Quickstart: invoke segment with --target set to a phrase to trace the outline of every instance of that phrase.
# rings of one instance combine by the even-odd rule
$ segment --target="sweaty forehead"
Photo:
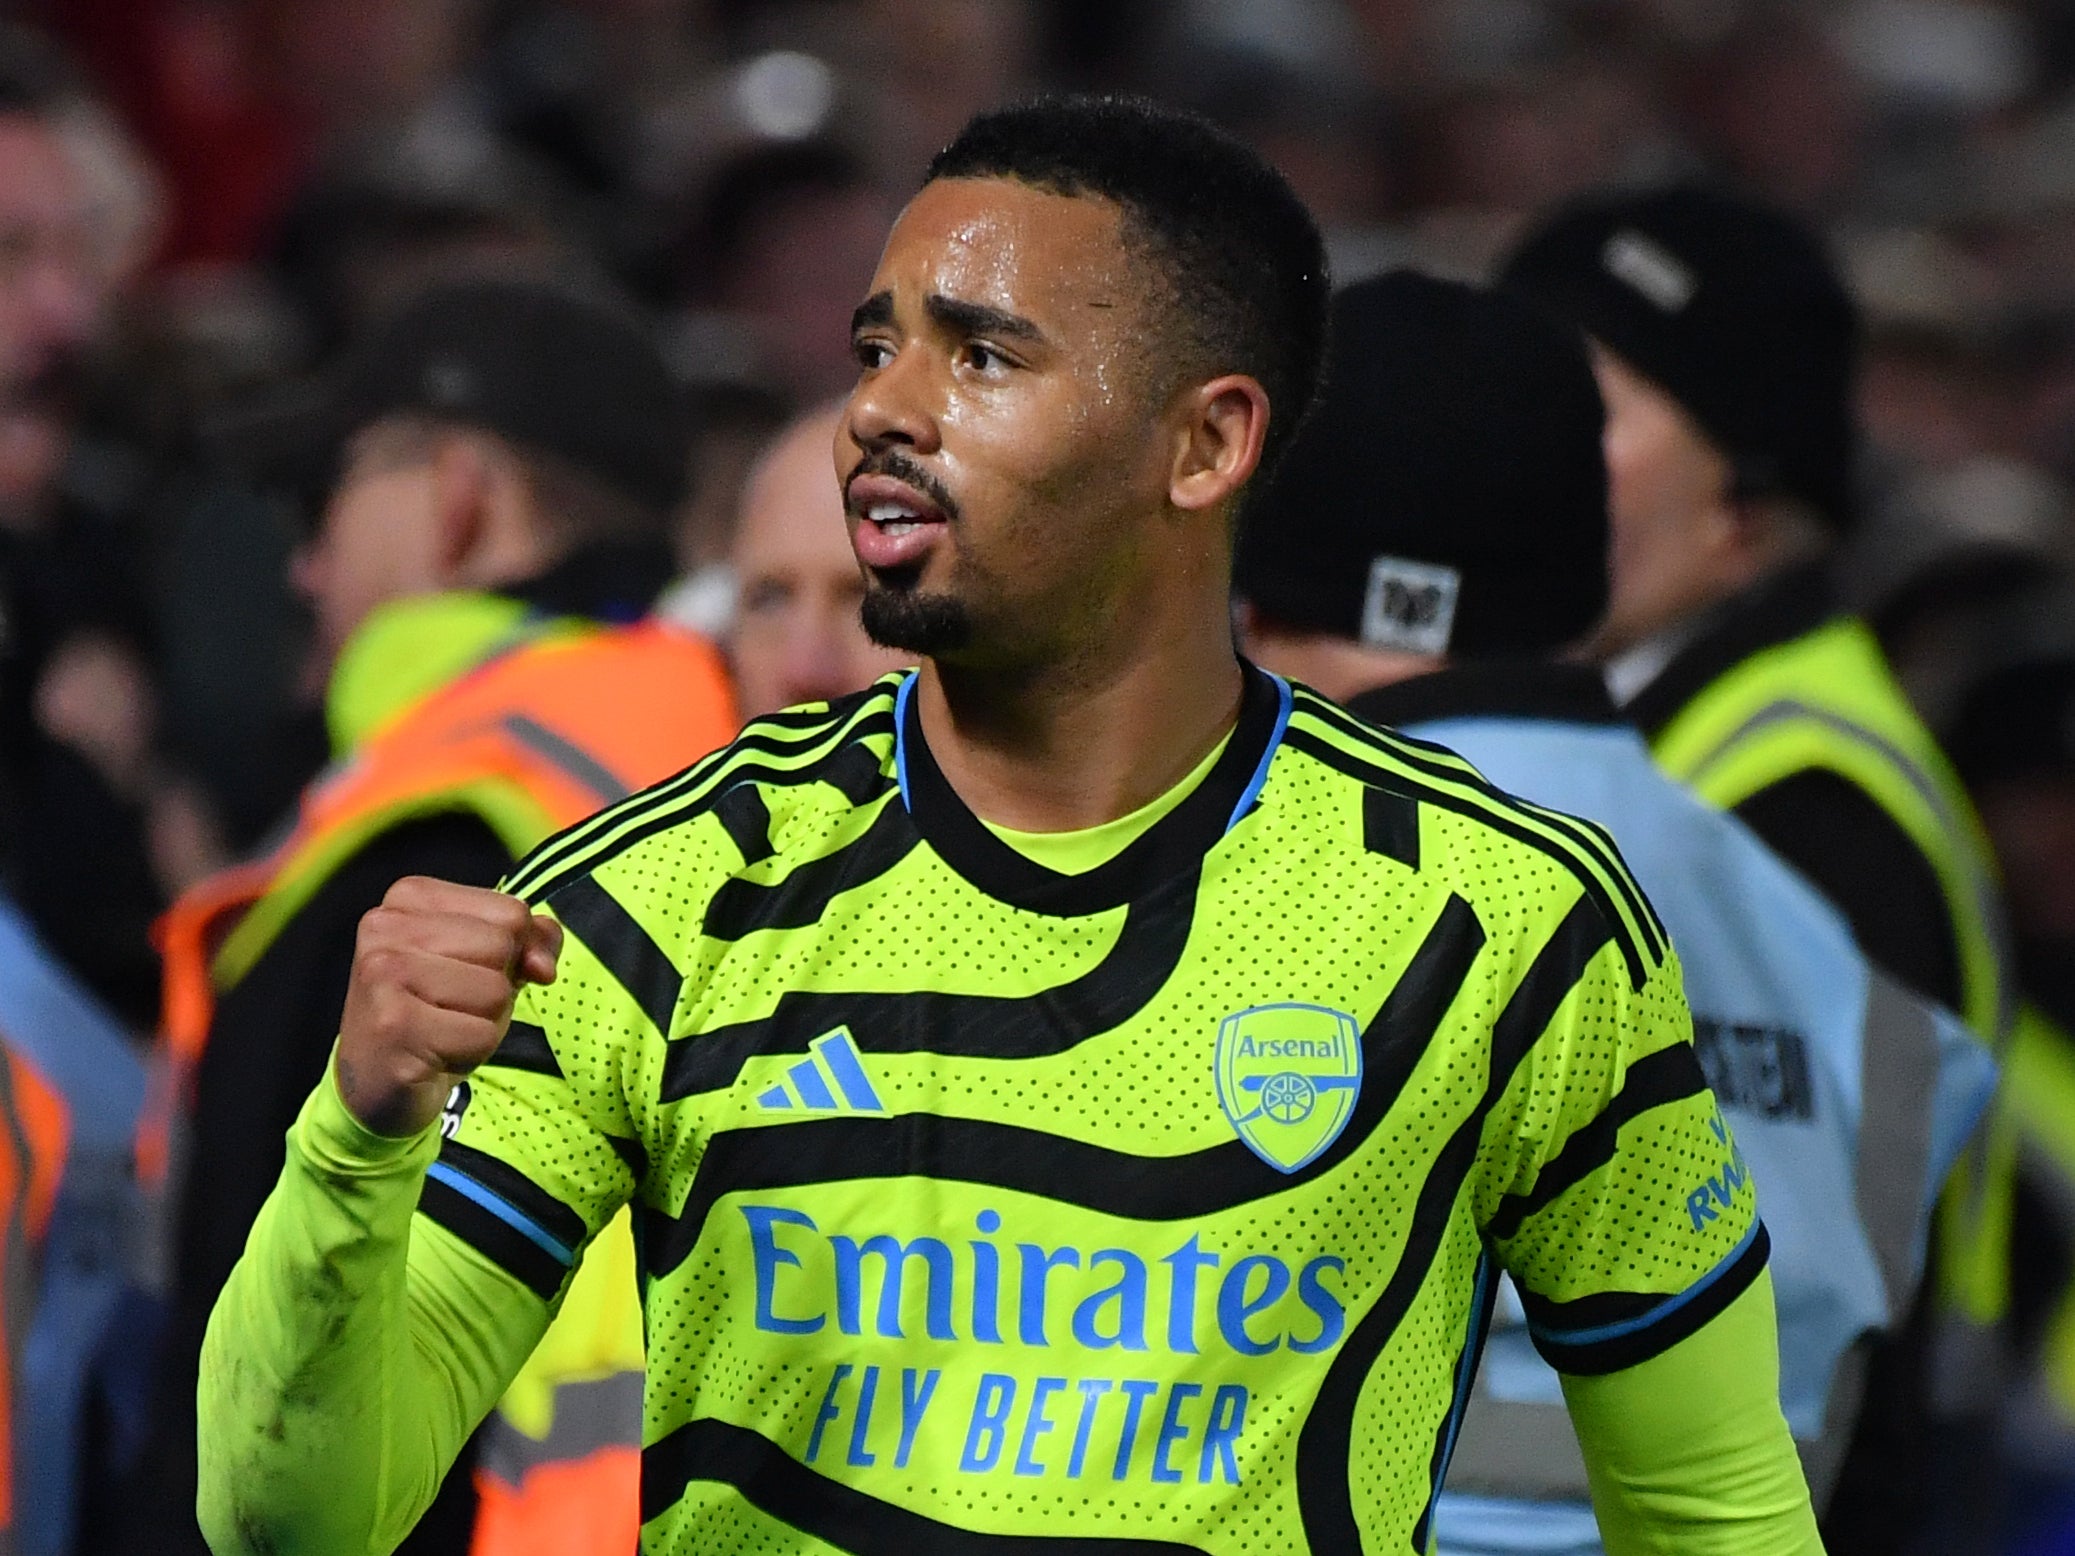
[[[1014,312],[1067,339],[1089,328],[1108,330],[1142,287],[1125,244],[1121,208],[1102,198],[1058,195],[1008,178],[940,179],[925,186],[902,212],[888,239],[871,290],[892,292],[898,307],[933,294]]]

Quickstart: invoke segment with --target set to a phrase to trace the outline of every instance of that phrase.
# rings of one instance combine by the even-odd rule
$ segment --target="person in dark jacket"
[[[1591,646],[1619,703],[1649,739],[1658,764],[1708,802],[1731,811],[1838,906],[1869,958],[1911,990],[1952,1009],[1993,1044],[2008,1034],[2016,1010],[1992,858],[1966,793],[1890,671],[1871,629],[1836,605],[1826,566],[1853,517],[1854,389],[1858,347],[1857,311],[1817,240],[1786,214],[1694,185],[1581,198],[1532,231],[1502,266],[1502,283],[1588,334],[1605,406],[1612,537],[1610,606]],[[1922,1317],[1917,1335],[1876,1364],[1859,1447],[1846,1466],[1824,1532],[1834,1553],[1906,1550],[1927,1531],[1931,1451]],[[1992,1206],[2009,1161],[1994,1127],[1948,1189],[1935,1282],[1958,1375],[1993,1394],[1997,1369],[1979,1361],[2008,1305]],[[1994,1400],[1955,1394],[1936,1408],[1953,1419],[1986,1420]]]
[[[371,332],[312,401],[243,428],[248,452],[271,448],[286,466],[336,468],[320,523],[296,563],[330,670],[325,711],[338,761],[305,795],[296,824],[270,854],[193,891],[168,915],[166,1040],[174,1093],[192,1089],[192,1115],[167,1122],[164,1155],[178,1201],[175,1287],[151,1490],[139,1516],[156,1549],[201,1549],[194,1517],[194,1392],[202,1329],[283,1158],[282,1137],[329,1057],[361,919],[406,874],[491,885],[548,832],[699,757],[734,733],[733,701],[715,649],[662,627],[627,640],[597,630],[638,620],[672,576],[667,520],[687,477],[691,431],[671,374],[641,323],[615,306],[531,281],[480,279],[438,283]],[[477,1517],[472,1467],[466,1456],[403,1550],[464,1550]],[[569,709],[569,652],[596,643],[626,643],[620,662],[661,666],[658,693],[630,681],[589,686]]]

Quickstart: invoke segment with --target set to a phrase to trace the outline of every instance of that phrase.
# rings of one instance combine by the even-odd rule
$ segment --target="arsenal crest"
[[[1326,1007],[1301,1003],[1277,1003],[1251,1007],[1226,1017],[1220,1024],[1214,1061],[1218,1101],[1242,1141],[1267,1163],[1284,1173],[1297,1172],[1332,1144],[1351,1117],[1361,1084],[1362,1060],[1359,1026],[1352,1015]]]

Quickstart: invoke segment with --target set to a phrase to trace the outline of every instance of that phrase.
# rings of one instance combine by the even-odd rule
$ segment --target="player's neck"
[[[1218,611],[1184,629],[1142,641],[1127,658],[1009,673],[945,667],[925,660],[917,693],[922,730],[938,766],[966,806],[983,819],[1015,830],[1041,832],[1080,830],[1117,819],[1156,799],[1185,777],[1235,724],[1244,684],[1227,625]]]

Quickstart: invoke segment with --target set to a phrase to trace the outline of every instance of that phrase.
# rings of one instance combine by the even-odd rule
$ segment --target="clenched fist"
[[[489,1059],[504,1037],[519,986],[553,981],[562,938],[560,926],[507,894],[419,877],[405,877],[360,922],[336,1060],[337,1085],[348,1109],[368,1129],[393,1138],[415,1135],[437,1116],[455,1081]]]

